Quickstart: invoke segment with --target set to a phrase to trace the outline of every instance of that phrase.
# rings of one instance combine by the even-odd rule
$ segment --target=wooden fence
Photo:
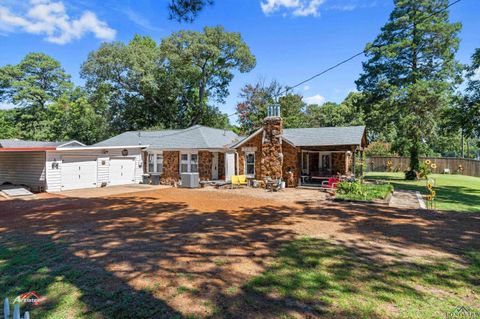
[[[29,312],[27,311],[25,312],[23,317],[21,316],[20,311],[20,307],[19,303],[15,303],[14,305],[13,312],[13,317],[10,317],[10,306],[8,298],[5,298],[4,303],[3,318],[6,319],[11,319],[9,318],[18,319],[30,319]]]
[[[447,169],[453,174],[459,174],[480,177],[480,160],[445,157],[421,157],[420,160],[423,161],[428,159],[437,165],[436,169],[432,170],[433,173],[444,173],[445,169]],[[410,157],[382,157],[378,156],[376,157],[368,157],[366,162],[367,172],[386,172],[384,171],[402,172],[409,169]],[[386,165],[390,161],[392,165]]]

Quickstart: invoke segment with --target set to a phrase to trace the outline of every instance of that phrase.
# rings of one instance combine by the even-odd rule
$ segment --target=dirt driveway
[[[155,318],[172,318],[190,314],[202,316],[219,312],[238,318],[270,317],[268,308],[252,306],[245,310],[239,300],[239,287],[264,270],[278,246],[293,238],[305,235],[329,239],[357,249],[360,253],[387,261],[392,258],[431,254],[445,254],[455,258],[458,251],[467,247],[480,249],[480,219],[478,215],[399,210],[381,206],[335,204],[327,201],[313,202],[267,199],[241,195],[230,192],[176,189],[169,188],[97,198],[54,197],[29,201],[14,200],[0,202],[0,238],[6,246],[15,241],[23,241],[26,245],[44,243],[62,248],[61,262],[79,270],[96,283],[110,292],[123,291],[134,294],[142,290],[145,304],[155,304],[161,307]],[[88,307],[102,313],[102,304],[111,303],[111,295],[99,295],[73,276],[70,282],[83,289],[82,299]],[[191,293],[187,295],[178,292],[180,288]],[[219,309],[222,305],[228,305],[228,309]],[[52,267],[59,263],[52,261]]]

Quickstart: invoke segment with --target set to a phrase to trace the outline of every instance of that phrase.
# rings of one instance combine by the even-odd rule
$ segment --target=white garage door
[[[71,157],[64,157],[61,169],[62,177],[62,190],[75,189],[87,188],[91,188],[96,187],[97,177],[97,157],[75,157]]]
[[[110,185],[114,185],[131,184],[135,182],[135,158],[110,158],[110,167],[109,171],[110,177]]]

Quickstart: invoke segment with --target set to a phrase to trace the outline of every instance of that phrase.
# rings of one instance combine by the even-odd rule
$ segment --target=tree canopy
[[[111,107],[111,120],[117,131],[155,127],[176,128],[200,124],[216,126],[220,123],[226,124],[224,116],[212,103],[221,103],[228,94],[228,86],[233,78],[233,71],[248,72],[255,66],[255,58],[239,34],[225,31],[222,27],[206,28],[204,32],[184,31],[177,32],[162,40],[159,45],[149,37],[136,36],[127,45],[120,42],[106,43],[97,50],[91,53],[82,67],[81,74],[86,80],[86,87],[92,93],[100,90],[108,95],[108,101]]]
[[[458,33],[462,25],[449,22],[448,0],[397,0],[389,19],[373,43],[367,45],[366,49],[367,61],[363,63],[363,72],[357,82],[358,89],[366,95],[364,112],[369,124],[375,121],[377,130],[385,129],[388,135],[393,127],[395,139],[407,148],[411,158],[410,166],[412,170],[418,169],[418,156],[424,147],[425,141],[438,133],[438,122],[443,110],[449,106],[456,84],[460,83],[461,65],[454,59],[459,44]],[[399,152],[405,152],[404,146]]]
[[[168,7],[170,12],[170,19],[175,20],[179,22],[193,22],[199,13],[207,6],[213,4],[214,0],[171,0]]]

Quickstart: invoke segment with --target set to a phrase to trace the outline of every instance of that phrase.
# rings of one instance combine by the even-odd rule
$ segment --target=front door
[[[218,159],[219,153],[217,152],[213,152],[212,165],[212,178],[213,180],[217,180],[219,176],[218,175]]]

